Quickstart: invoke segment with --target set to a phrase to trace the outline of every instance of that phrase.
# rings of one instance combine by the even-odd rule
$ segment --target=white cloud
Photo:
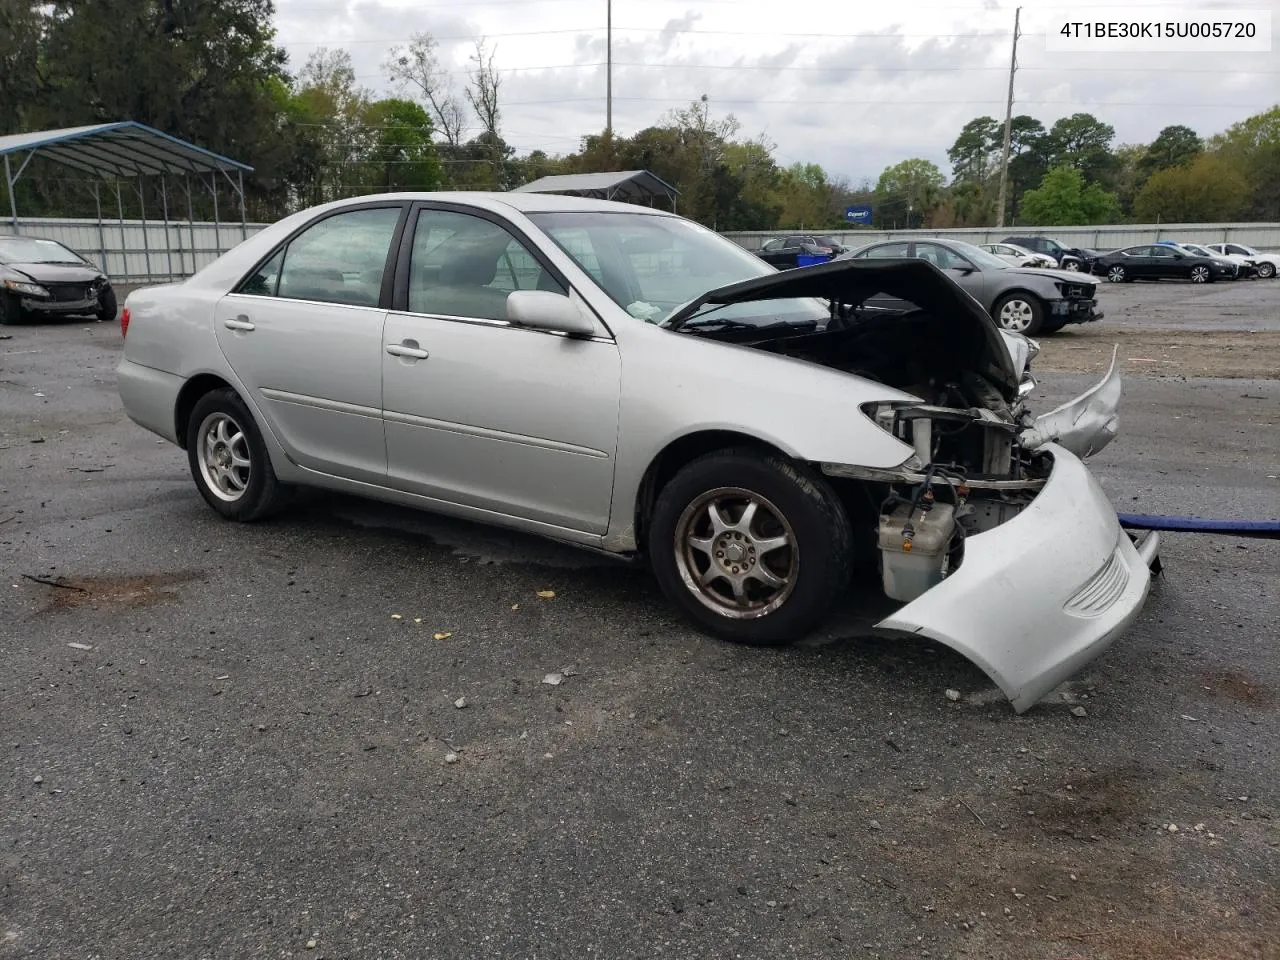
[[[716,113],[734,112],[747,134],[768,133],[782,162],[813,161],[857,181],[909,156],[924,156],[948,170],[946,151],[965,121],[982,114],[1003,118],[1014,3],[989,0],[904,0],[891,4],[861,0],[832,3],[780,3],[776,0],[613,0],[614,128],[624,136],[655,122],[666,112],[706,93]],[[605,125],[605,0],[425,0],[277,0],[278,35],[296,69],[317,44],[350,49],[361,84],[390,93],[381,66],[390,48],[420,30],[435,34],[461,88],[474,36],[491,37],[503,75],[504,131],[517,148],[563,153]],[[1091,112],[1115,128],[1117,143],[1150,141],[1163,126],[1183,122],[1206,136],[1280,101],[1280,39],[1270,54],[1055,54],[1045,50],[1047,11],[1065,6],[1084,19],[1090,9],[1112,8],[1101,0],[1084,0],[1071,4],[1024,0],[1015,111],[1033,115],[1046,124],[1077,111]],[[1219,5],[1215,0],[1186,4],[1156,0],[1129,0],[1157,17]],[[1272,8],[1273,29],[1280,30],[1280,0],[1229,5]]]

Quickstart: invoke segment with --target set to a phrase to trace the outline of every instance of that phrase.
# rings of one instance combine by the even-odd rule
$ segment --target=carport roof
[[[136,121],[118,122],[0,136],[0,156],[23,153],[40,154],[67,166],[100,177],[132,177],[161,174],[228,173],[252,171],[252,167],[177,138]]]
[[[519,192],[531,192],[569,194],[608,200],[664,197],[673,200],[680,194],[677,189],[647,170],[625,171],[548,176],[515,188]]]

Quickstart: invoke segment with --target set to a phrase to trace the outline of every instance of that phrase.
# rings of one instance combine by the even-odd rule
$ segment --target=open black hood
[[[894,260],[848,259],[784,271],[735,283],[710,291],[679,309],[664,321],[663,326],[676,331],[705,305],[721,305],[789,298],[817,298],[855,306],[879,293],[907,301],[923,311],[971,329],[973,337],[983,343],[984,365],[1007,390],[1017,391],[1020,377],[996,324],[977,301],[935,266],[924,260]]]

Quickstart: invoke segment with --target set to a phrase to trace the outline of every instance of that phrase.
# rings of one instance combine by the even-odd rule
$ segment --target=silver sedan
[[[343,201],[293,215],[256,235],[184,283],[134,291],[121,315],[126,347],[117,373],[124,406],[134,421],[185,449],[195,485],[209,506],[231,521],[253,521],[279,510],[298,486],[328,488],[527,531],[614,554],[646,557],[665,593],[697,626],[734,642],[774,645],[798,639],[822,623],[858,578],[876,583],[883,595],[882,630],[931,637],[973,659],[1023,711],[1103,649],[1136,618],[1147,593],[1156,541],[1132,542],[1081,460],[1114,437],[1120,385],[1114,372],[1080,399],[1036,419],[1025,408],[1035,343],[998,330],[987,313],[938,268],[923,261],[854,260],[779,273],[726,239],[682,218],[634,206],[535,194],[400,194]],[[875,309],[881,295],[910,305],[904,312]]]

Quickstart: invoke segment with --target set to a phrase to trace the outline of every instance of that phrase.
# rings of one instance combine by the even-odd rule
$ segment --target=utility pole
[[[606,43],[607,54],[606,85],[606,133],[609,139],[612,140],[612,0],[606,0],[607,12]]]
[[[1017,46],[1020,33],[1020,6],[1015,10],[1015,20],[1007,100],[1006,117],[1004,127],[1002,156],[998,198],[997,227],[1004,227],[1007,191],[1008,171],[1011,143],[1011,122],[1014,93],[1014,79],[1017,67]]]

